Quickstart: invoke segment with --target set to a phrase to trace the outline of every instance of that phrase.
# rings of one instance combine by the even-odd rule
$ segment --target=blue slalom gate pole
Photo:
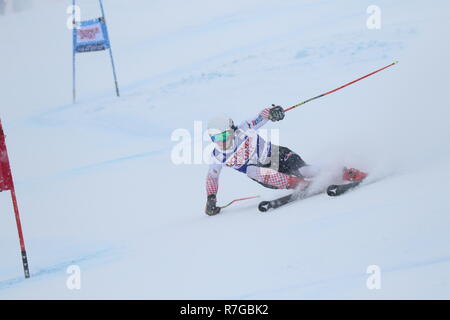
[[[73,83],[73,103],[77,102],[76,101],[76,61],[75,63],[76,55],[75,47],[76,41],[76,34],[75,15],[75,8],[76,0],[73,0],[72,4],[73,24],[72,23],[73,29],[73,61],[72,65],[73,71],[73,75],[72,79]]]
[[[116,73],[114,61],[112,51],[111,44],[108,38],[109,46],[109,50],[112,67],[115,85],[116,90],[116,94],[119,98],[120,96],[118,82]],[[101,10],[102,17],[105,23],[105,15],[102,0],[99,0],[99,2]],[[108,37],[109,39],[109,36]]]

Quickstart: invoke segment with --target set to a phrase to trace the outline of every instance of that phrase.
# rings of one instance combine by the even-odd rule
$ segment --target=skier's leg
[[[319,166],[306,164],[305,162],[299,155],[286,147],[280,146],[278,148],[278,157],[272,157],[279,160],[275,163],[278,165],[278,171],[286,174],[298,176],[298,177],[311,179],[318,175],[321,169]],[[273,164],[271,167],[274,168]]]
[[[299,169],[302,167],[306,166],[306,164],[300,156],[288,148],[281,146],[273,146],[272,150],[273,152],[271,159],[272,163],[272,168],[276,169],[274,164],[278,166],[277,171],[291,175],[300,176]]]
[[[304,180],[304,178],[293,175],[289,175],[275,170],[271,168],[252,165],[247,167],[246,175],[253,180],[268,188],[277,189],[284,189],[305,188],[309,183],[308,181]]]

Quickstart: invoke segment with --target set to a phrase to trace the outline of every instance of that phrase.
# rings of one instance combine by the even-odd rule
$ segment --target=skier
[[[272,107],[262,110],[256,118],[242,123],[236,127],[232,119],[222,116],[211,119],[208,123],[208,133],[214,144],[214,148],[211,154],[211,160],[206,180],[207,202],[205,211],[207,215],[215,215],[220,212],[220,208],[216,206],[219,178],[222,167],[230,167],[245,174],[253,180],[268,188],[279,189],[294,189],[298,191],[304,191],[310,185],[311,179],[319,173],[318,166],[307,165],[301,157],[287,147],[277,146],[263,139],[256,131],[269,121],[279,121],[284,119],[285,115],[284,109],[280,106],[272,105]],[[343,179],[349,181],[360,181],[368,175],[360,170],[343,168]]]

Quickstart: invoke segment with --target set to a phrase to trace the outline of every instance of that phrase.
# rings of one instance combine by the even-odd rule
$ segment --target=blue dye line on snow
[[[148,152],[136,154],[128,156],[118,158],[96,163],[89,165],[84,166],[77,168],[71,169],[60,174],[58,175],[73,174],[78,174],[94,169],[110,165],[112,165],[128,161],[133,160],[149,157],[159,154],[162,154],[163,152],[168,150],[170,148],[164,148],[162,149]]]
[[[263,291],[248,293],[239,295],[235,297],[231,297],[231,299],[243,300],[248,299],[253,299],[257,296],[262,294],[266,295],[280,293],[292,290],[297,290],[320,285],[324,285],[339,282],[344,282],[360,278],[361,279],[366,279],[368,275],[365,273],[354,273],[331,278],[327,279],[320,279],[307,282],[300,284],[293,284],[293,285],[281,288]],[[450,263],[450,255],[447,256],[444,256],[435,258],[431,258],[419,261],[408,263],[399,264],[399,265],[387,268],[381,267],[381,273],[388,273],[418,268],[444,263]]]
[[[132,155],[109,160],[104,161],[80,167],[72,169],[58,173],[45,177],[29,179],[17,181],[17,185],[21,185],[36,182],[42,182],[42,180],[54,179],[81,174],[91,171],[91,170],[100,169],[104,167],[119,164],[128,161],[136,160],[161,154],[170,149],[171,148],[165,148],[157,150]]]
[[[32,271],[30,275],[30,279],[25,279],[24,276],[17,277],[0,281],[0,290],[8,289],[13,286],[24,282],[25,281],[32,281],[36,279],[40,279],[44,276],[51,275],[64,270],[65,271],[71,265],[77,265],[105,257],[106,257],[108,253],[112,253],[110,249],[105,249],[80,257],[76,259],[70,260],[63,262],[44,268],[42,268],[34,272]],[[32,265],[30,268],[32,269]]]

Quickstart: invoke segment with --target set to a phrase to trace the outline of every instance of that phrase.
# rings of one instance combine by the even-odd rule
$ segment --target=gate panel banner
[[[12,190],[12,177],[10,168],[9,161],[6,149],[5,138],[1,122],[0,123],[0,191]]]
[[[110,44],[108,36],[106,24],[103,18],[94,19],[81,22],[79,27],[73,29],[76,34],[74,38],[74,49],[76,53],[99,51],[106,50],[110,48]]]
[[[76,0],[72,0],[73,27],[72,36],[73,47],[72,54],[72,87],[73,103],[76,103],[76,98],[77,94],[76,89],[76,58],[78,53],[83,53],[109,50],[110,58],[117,98],[120,96],[118,83],[110,40],[109,38],[102,0],[98,0],[101,12],[101,17],[89,20],[86,20],[78,22],[76,20]]]

